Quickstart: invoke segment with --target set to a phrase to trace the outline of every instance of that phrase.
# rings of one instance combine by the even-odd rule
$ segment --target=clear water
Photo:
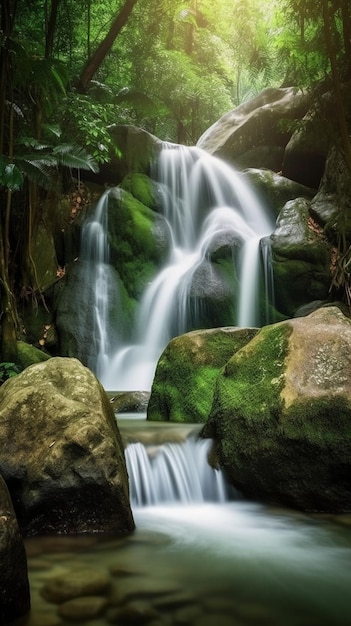
[[[33,539],[27,542],[32,599],[32,614],[26,626],[67,626],[73,622],[58,617],[58,605],[44,601],[40,591],[49,578],[61,574],[69,576],[74,568],[101,568],[110,574],[110,587],[106,594],[107,606],[100,616],[81,622],[90,626],[106,626],[110,623],[127,624],[148,623],[152,625],[230,626],[349,626],[351,619],[351,516],[313,516],[285,509],[274,508],[242,500],[219,502],[198,501],[194,504],[181,498],[173,502],[159,502],[146,506],[134,505],[133,510],[137,529],[131,536],[117,539],[89,537]],[[174,447],[177,436],[181,441],[187,438],[187,428],[167,425],[165,429],[160,425],[142,425],[141,440],[149,436],[148,448],[160,445],[160,439],[167,437]],[[141,606],[154,612],[155,616],[151,621],[111,621],[120,608]],[[119,419],[122,435],[137,439],[140,423]]]

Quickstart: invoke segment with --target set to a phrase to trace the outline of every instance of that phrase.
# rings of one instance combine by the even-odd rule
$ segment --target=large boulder
[[[132,172],[137,172],[149,174],[152,166],[162,148],[163,142],[159,139],[141,128],[131,125],[112,125],[108,129],[110,135],[116,148],[115,150],[111,150],[109,162],[104,164],[100,167],[99,178],[103,183],[107,182],[113,185],[120,183],[126,175]]]
[[[351,512],[351,321],[335,306],[320,309],[308,316],[285,321],[264,328],[245,346],[233,355],[217,378],[210,418],[202,432],[203,436],[214,437],[216,448],[214,455],[218,464],[225,469],[232,483],[246,496],[311,511]]]
[[[276,171],[282,170],[285,148],[292,135],[292,121],[301,119],[306,113],[309,107],[311,99],[309,95],[294,88],[290,87],[280,89],[268,88],[249,101],[242,104],[226,114],[204,133],[197,143],[199,147],[241,168],[253,167],[266,168]]]
[[[349,169],[340,150],[333,146],[329,151],[324,174],[318,192],[314,198],[311,205],[311,211],[320,222],[326,227],[326,231],[330,237],[336,239],[341,235],[341,240],[344,236],[349,241],[351,241],[351,178]]]
[[[331,260],[331,251],[322,229],[318,225],[311,216],[310,204],[305,198],[297,198],[286,203],[279,215],[276,223],[276,227],[270,238],[274,278],[275,306],[283,315],[293,316],[297,308],[313,300],[327,300],[329,296],[329,289],[332,281]]]
[[[20,526],[24,534],[103,532],[125,533],[132,530],[134,526],[129,500],[128,480],[122,443],[112,408],[102,387],[94,375],[77,360],[57,357],[29,367],[17,376],[5,382],[0,389],[0,470],[8,486]]]
[[[300,198],[304,198],[311,201],[315,194],[315,190],[287,178],[280,174],[267,169],[249,168],[242,173],[242,174],[249,183],[266,208],[277,218],[281,210],[287,202]]]
[[[30,608],[30,597],[27,567],[26,553],[9,492],[3,479],[0,475],[0,594],[0,624],[4,625],[26,614]]]
[[[190,332],[175,338],[170,342],[159,359],[153,383],[147,413],[148,420],[198,423],[202,423],[207,420],[212,403],[215,380],[220,370],[231,356],[253,338],[259,329],[244,329],[232,327],[210,329]]]

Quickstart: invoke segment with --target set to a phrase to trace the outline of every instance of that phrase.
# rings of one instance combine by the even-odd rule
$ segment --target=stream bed
[[[247,501],[236,495],[236,499],[223,502],[160,502],[149,505],[133,505],[136,530],[131,536],[119,538],[83,537],[54,537],[34,538],[26,541],[32,600],[32,614],[20,623],[29,626],[66,626],[77,623],[93,626],[144,624],[156,626],[348,626],[351,622],[351,515],[309,515],[287,509],[270,507]],[[136,425],[127,420],[119,427],[123,436],[137,440],[147,439],[147,446],[163,445],[163,440],[171,438],[181,444],[181,438],[193,435],[192,428],[156,425]],[[83,573],[92,580],[101,576],[101,585],[84,598],[55,597],[57,590],[70,588]],[[170,436],[164,436],[166,427]]]

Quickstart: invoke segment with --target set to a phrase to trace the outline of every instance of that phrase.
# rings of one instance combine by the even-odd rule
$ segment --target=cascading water
[[[238,313],[231,323],[240,326],[260,326],[260,315],[257,298],[261,269],[260,241],[273,231],[273,222],[241,175],[220,160],[197,148],[190,148],[166,143],[159,157],[156,177],[159,182],[163,203],[163,213],[168,226],[171,242],[168,262],[146,289],[140,303],[130,344],[126,346],[118,346],[116,352],[106,361],[106,367],[100,372],[103,385],[108,389],[134,390],[139,389],[148,390],[151,386],[157,361],[162,351],[172,337],[202,326],[200,302],[191,296],[194,278],[199,268],[207,265],[206,283],[211,281],[211,266],[209,260],[212,243],[220,237],[225,237],[235,249],[241,250],[237,265],[239,292],[237,299],[240,304]]]
[[[78,267],[80,303],[77,307],[76,332],[78,341],[77,354],[99,377],[103,376],[109,361],[109,346],[112,337],[117,335],[110,323],[110,312],[112,300],[119,301],[119,287],[116,273],[109,263],[108,224],[108,200],[110,190],[107,190],[101,197],[96,206],[94,212],[83,225],[81,237],[81,250]]]
[[[128,445],[125,451],[126,460],[130,484],[130,494],[132,506],[151,505],[157,505],[167,503],[183,503],[224,502],[228,500],[229,490],[222,473],[211,468],[208,462],[209,448],[211,444],[210,440],[199,440],[194,437],[189,437],[182,443],[167,443],[161,446],[157,445],[145,446],[141,443],[133,443]]]

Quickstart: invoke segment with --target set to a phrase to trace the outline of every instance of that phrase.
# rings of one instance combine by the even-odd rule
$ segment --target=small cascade
[[[264,209],[242,176],[222,161],[195,147],[191,148],[166,143],[158,161],[158,167],[155,177],[160,186],[163,214],[169,229],[171,243],[168,261],[144,292],[136,316],[130,344],[118,347],[101,374],[102,384],[108,389],[132,390],[137,389],[150,390],[158,358],[167,344],[172,338],[195,328],[203,327],[201,303],[193,293],[194,278],[198,270],[206,269],[205,282],[211,282],[212,270],[210,260],[211,246],[221,238],[231,242],[232,247],[241,250],[234,269],[239,285],[239,311],[231,324],[241,326],[259,326],[262,313],[259,309],[258,297],[265,275],[262,271],[261,240],[273,231],[273,221]]]
[[[108,205],[109,189],[100,198],[91,217],[87,219],[83,226],[81,236],[81,249],[78,267],[80,287],[79,292],[80,297],[77,320],[81,353],[77,354],[99,377],[103,376],[110,358],[109,349],[111,338],[114,334],[109,322],[112,297],[118,301],[119,289],[115,273],[109,262],[108,227]]]
[[[221,472],[211,468],[208,462],[208,456],[211,440],[189,437],[182,443],[167,443],[160,446],[145,446],[140,443],[130,443],[125,450],[126,461],[130,484],[130,498],[133,506],[143,506],[158,505],[164,503],[173,503],[190,504],[206,502],[213,502],[222,503],[228,500],[229,489]]]

